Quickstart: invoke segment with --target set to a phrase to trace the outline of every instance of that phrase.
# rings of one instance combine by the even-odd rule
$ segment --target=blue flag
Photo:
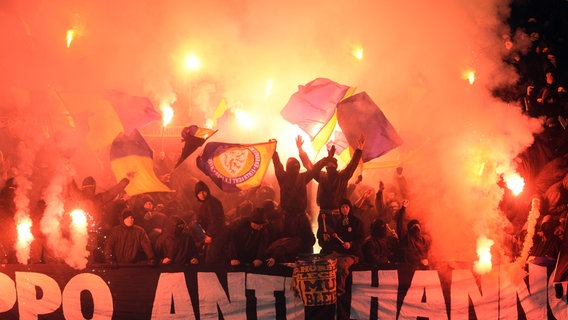
[[[342,100],[337,107],[337,115],[338,123],[343,133],[351,146],[356,147],[358,139],[361,133],[364,135],[366,140],[362,155],[363,162],[369,161],[382,155],[402,144],[402,140],[394,128],[384,114],[365,92],[361,92]]]

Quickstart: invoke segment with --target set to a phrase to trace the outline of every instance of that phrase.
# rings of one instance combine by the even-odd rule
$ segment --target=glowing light
[[[269,79],[267,83],[265,94],[265,100],[269,98],[268,97],[270,96],[273,86],[273,82],[272,79]]]
[[[206,128],[211,129],[214,127],[216,121],[210,118],[208,118],[207,120],[206,118],[205,126]]]
[[[485,169],[485,167],[486,163],[484,162],[482,162],[480,168],[479,172],[479,176],[482,176]]]
[[[31,231],[32,223],[31,219],[29,217],[25,216],[20,219],[17,223],[17,234],[18,238],[17,243],[17,248],[23,248],[28,247],[30,243],[34,240],[34,237]]]
[[[251,115],[247,112],[241,109],[236,109],[235,112],[235,118],[237,119],[238,123],[242,128],[249,129],[253,127],[254,125],[254,121]]]
[[[357,60],[362,60],[363,58],[363,48],[361,47],[357,47],[353,49],[352,54]]]
[[[201,65],[201,63],[199,59],[196,55],[192,54],[190,54],[190,55],[186,57],[185,64],[186,69],[193,71],[200,69]]]
[[[67,48],[69,48],[73,40],[75,33],[76,32],[72,29],[68,30],[67,30],[66,34],[67,44]]]
[[[464,79],[468,81],[470,85],[473,85],[476,79],[476,76],[475,71],[471,70],[467,70],[469,71],[464,72],[462,76],[463,78]]]
[[[515,173],[504,174],[504,180],[507,186],[515,196],[520,194],[523,191],[525,183],[524,180],[519,174]]]
[[[87,225],[87,216],[86,212],[80,209],[75,209],[70,213],[71,219],[71,225],[70,225],[74,231],[79,231],[79,232],[84,230],[84,233],[86,233]]]
[[[160,106],[159,108],[160,108],[162,115],[162,121],[163,127],[166,127],[172,121],[174,114],[174,109],[167,103],[162,102]]]
[[[494,241],[484,236],[480,236],[477,240],[477,250],[476,250],[479,260],[474,263],[474,271],[479,274],[483,274],[492,271],[492,263],[491,248],[494,243]]]

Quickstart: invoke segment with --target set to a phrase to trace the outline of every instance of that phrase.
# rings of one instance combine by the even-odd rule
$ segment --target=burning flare
[[[251,115],[247,112],[241,109],[236,109],[235,112],[235,118],[237,119],[238,123],[242,128],[247,129],[251,129],[254,125],[254,121]]]
[[[196,55],[192,54],[190,54],[190,55],[186,57],[185,64],[186,69],[193,71],[197,70],[201,67],[201,63],[199,59]]]
[[[17,234],[17,238],[16,249],[18,261],[26,265],[29,258],[29,248],[34,239],[34,237],[31,231],[32,222],[29,216],[23,216],[16,222]]]
[[[162,104],[161,102],[160,108],[162,115],[162,121],[163,127],[166,127],[172,121],[174,114],[174,109],[167,103],[163,102]]]
[[[468,81],[470,85],[473,85],[475,81],[476,78],[475,71],[471,70],[467,70],[469,71],[464,72],[462,76],[463,79]]]
[[[512,192],[516,197],[518,195],[523,191],[525,183],[524,180],[519,174],[515,173],[507,173],[509,174],[504,174],[503,178],[507,186]]]
[[[353,49],[352,54],[357,60],[362,60],[363,58],[363,48],[361,47],[357,47]]]
[[[65,261],[68,265],[76,269],[85,269],[88,261],[89,252],[86,248],[88,243],[88,222],[89,220],[86,212],[80,209],[76,209],[70,212],[71,221],[69,226],[70,232],[70,243]]]
[[[75,209],[70,213],[71,219],[71,228],[75,231],[81,232],[82,233],[86,233],[88,223],[86,214],[83,210],[79,209]]]
[[[484,236],[480,236],[477,240],[477,253],[479,258],[478,261],[474,262],[474,271],[479,274],[483,274],[492,271],[492,263],[491,248],[494,243],[494,241]]]
[[[69,48],[73,40],[75,34],[75,30],[71,29],[69,30],[67,30],[66,34],[67,44],[67,48]]]

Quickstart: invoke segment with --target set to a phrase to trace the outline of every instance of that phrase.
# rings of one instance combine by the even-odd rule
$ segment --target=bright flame
[[[486,163],[484,162],[482,162],[480,168],[479,172],[479,176],[482,176],[485,169],[485,167]]]
[[[476,75],[475,76],[475,71],[471,70],[464,72],[462,76],[463,78],[464,79],[468,81],[470,85],[472,85],[474,84]]]
[[[273,86],[273,82],[272,79],[269,79],[267,83],[265,94],[265,100],[269,98],[268,97],[270,96]]]
[[[210,118],[208,118],[207,120],[206,118],[205,126],[206,128],[211,129],[214,127],[216,121]]]
[[[174,110],[168,103],[162,102],[159,108],[160,108],[162,115],[162,121],[163,127],[166,127],[172,121],[174,114]]]
[[[186,57],[185,64],[187,70],[193,71],[197,70],[201,67],[201,63],[199,59],[196,55],[192,54],[190,54],[190,55]]]
[[[20,219],[17,223],[17,228],[18,242],[17,247],[19,248],[28,247],[30,243],[34,240],[34,237],[31,231],[32,223],[31,219],[29,217],[25,216]]]
[[[357,47],[353,49],[352,54],[357,60],[362,60],[363,56],[363,48],[361,47]]]
[[[237,120],[240,126],[246,129],[249,129],[253,127],[254,123],[253,119],[249,113],[241,109],[236,109],[235,112],[235,117]]]
[[[80,231],[85,230],[86,233],[87,223],[87,216],[86,212],[80,209],[75,209],[70,213],[71,219],[71,227],[72,227],[74,231]]]
[[[474,263],[474,271],[479,274],[483,274],[488,272],[492,270],[491,253],[491,247],[494,243],[494,241],[484,236],[480,236],[477,240],[477,250],[476,250],[479,260]]]
[[[519,174],[515,173],[511,173],[509,174],[505,174],[504,179],[504,180],[507,186],[515,196],[520,194],[523,191],[525,183],[524,180]]]
[[[67,48],[69,48],[74,37],[75,33],[76,32],[72,29],[68,30],[67,30],[66,34],[67,44]]]

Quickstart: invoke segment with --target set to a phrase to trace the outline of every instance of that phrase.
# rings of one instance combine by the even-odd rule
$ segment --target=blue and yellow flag
[[[221,190],[229,192],[235,192],[252,188],[260,185],[269,165],[276,147],[276,141],[271,141],[266,143],[252,144],[236,144],[217,142],[212,142],[205,145],[202,155],[196,158],[197,167],[208,176]]]
[[[133,130],[130,134],[120,133],[111,144],[110,155],[110,164],[117,181],[127,178],[130,179],[130,183],[126,186],[125,190],[128,195],[134,195],[151,192],[173,192],[157,178],[153,169],[153,152],[138,130]]]

